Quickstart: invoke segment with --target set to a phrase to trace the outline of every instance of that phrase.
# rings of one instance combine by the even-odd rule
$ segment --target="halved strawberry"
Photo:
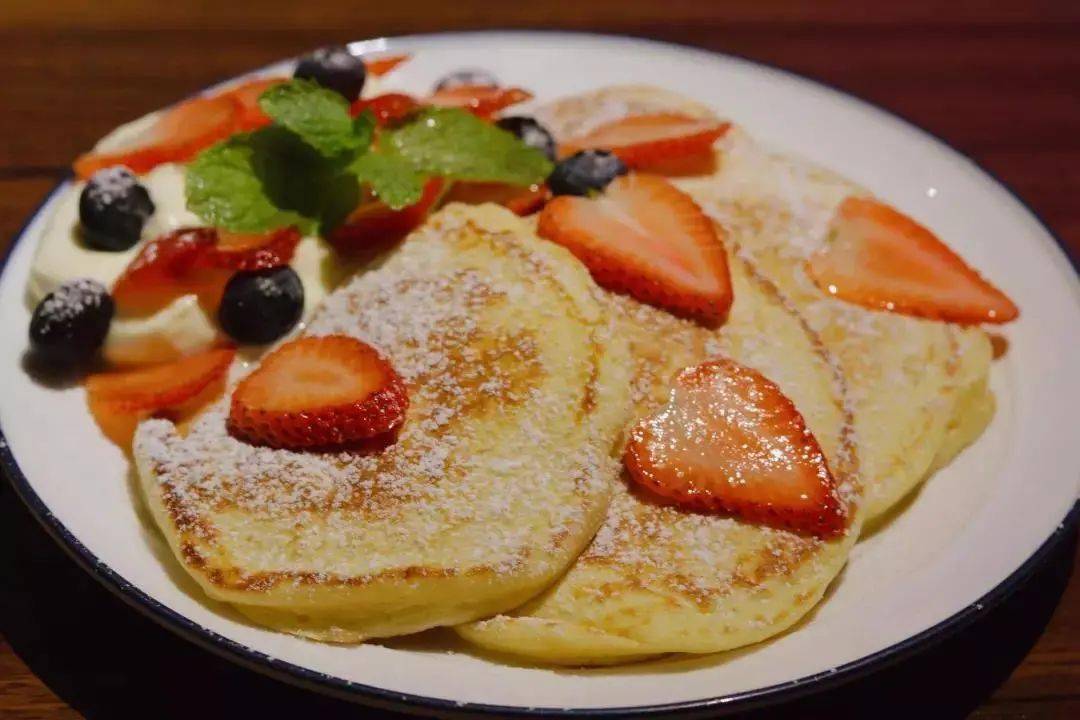
[[[506,88],[494,86],[468,85],[458,85],[439,90],[427,98],[426,103],[434,106],[463,108],[480,117],[488,118],[504,108],[532,99],[533,94],[521,88],[513,87]]]
[[[205,251],[202,261],[212,266],[238,271],[251,271],[279,267],[289,264],[301,239],[301,235],[298,229],[293,226],[265,233],[252,234],[232,232],[216,229],[217,242]]]
[[[792,402],[775,384],[754,370],[722,358],[685,369],[676,377],[667,407],[633,427],[623,460],[634,481],[687,509],[730,513],[749,521],[773,525],[825,537],[841,533],[845,525],[845,510],[822,450]]]
[[[235,354],[233,348],[222,348],[208,351],[169,363],[132,371],[102,373],[89,376],[86,381],[87,401],[96,422],[109,439],[124,448],[128,448],[136,425],[142,419],[156,413],[170,410],[187,415],[195,411],[194,402],[201,397],[205,401],[211,398],[208,391],[223,381]]]
[[[249,131],[262,127],[271,123],[271,118],[262,111],[258,104],[259,97],[268,89],[287,80],[285,77],[255,78],[254,79],[224,91],[220,94],[231,99],[237,106],[237,131]]]
[[[136,173],[145,173],[162,163],[187,161],[202,149],[227,137],[237,129],[238,104],[225,94],[213,97],[200,97],[183,102],[168,111],[133,145],[117,151],[100,153],[92,152],[81,156],[74,162],[74,170],[80,179],[87,178],[99,169],[115,165],[123,165]]]
[[[566,247],[585,264],[599,284],[612,290],[625,292],[642,301],[717,326],[725,320],[733,298],[727,259],[718,229],[689,196],[658,176],[633,173],[616,178],[598,197],[557,196],[546,204],[539,217],[538,232],[541,236]]]
[[[387,93],[370,98],[357,100],[351,105],[350,112],[354,117],[369,109],[373,114],[377,125],[384,126],[396,123],[408,117],[421,107],[420,103],[410,95],[399,93]]]
[[[551,195],[546,185],[536,184],[526,187],[493,182],[455,182],[444,198],[444,202],[460,202],[473,205],[490,202],[502,205],[518,215],[525,216],[537,211],[550,199]]]
[[[367,73],[376,77],[387,74],[401,64],[412,58],[411,54],[396,54],[373,58],[364,58],[364,63]]]
[[[298,339],[283,345],[264,358],[259,367],[236,387],[232,397],[228,426],[232,434],[250,443],[280,448],[297,449],[334,446],[374,437],[392,431],[403,422],[409,402],[404,382],[385,359],[372,347],[352,337],[336,335]]]
[[[868,307],[921,317],[965,324],[1008,322],[1018,317],[1020,311],[1007,296],[984,279],[930,231],[902,213],[872,198],[848,197],[839,207],[832,221],[827,245],[812,256],[807,265],[808,273],[823,290],[843,300]]]
[[[146,243],[113,285],[112,292],[117,311],[124,315],[145,315],[160,310],[177,298],[188,293],[197,293],[221,274],[203,266],[202,257],[216,242],[218,233],[212,228],[185,228],[167,234]]]
[[[706,119],[700,119],[673,113],[654,113],[628,116],[600,125],[587,134],[571,139],[560,145],[560,155],[570,155],[585,149],[602,149],[612,151],[630,168],[650,168],[670,163],[673,159],[709,155],[713,145],[730,127],[730,123]]]
[[[177,298],[187,294],[198,294],[204,307],[215,311],[227,281],[236,271],[265,269],[289,264],[300,239],[300,231],[291,227],[263,234],[238,234],[212,228],[182,228],[147,243],[115,282],[112,292],[118,312],[123,315],[145,315],[160,310]]]
[[[381,251],[398,242],[423,222],[441,196],[445,182],[437,177],[427,180],[421,198],[417,203],[398,210],[393,210],[378,200],[371,200],[362,204],[348,216],[345,222],[331,233],[329,240],[338,251],[351,256],[365,255]]]

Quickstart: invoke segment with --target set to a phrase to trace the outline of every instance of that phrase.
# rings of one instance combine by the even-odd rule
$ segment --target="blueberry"
[[[618,176],[626,174],[629,170],[618,157],[608,151],[600,150],[583,150],[558,162],[546,181],[553,195],[577,195],[584,196],[594,191],[599,191],[603,189]]]
[[[366,69],[362,58],[351,54],[345,46],[332,46],[319,49],[298,61],[293,77],[311,80],[342,95],[350,104],[359,98],[366,79]]]
[[[445,76],[437,82],[434,88],[436,92],[463,86],[473,86],[494,87],[499,85],[499,81],[491,74],[481,69],[461,69]]]
[[[554,161],[556,156],[556,143],[550,132],[532,117],[522,116],[510,116],[499,119],[496,123],[497,126],[513,134],[523,141],[525,145],[538,149],[550,160]]]
[[[65,367],[74,366],[92,357],[105,340],[115,309],[114,302],[104,286],[96,281],[88,279],[79,279],[65,283],[47,295],[34,309],[29,328],[30,343],[33,352],[51,365]]]
[[[238,342],[245,344],[263,344],[278,339],[290,330],[299,320],[304,306],[304,292],[300,278],[292,268],[286,266],[262,270],[237,272],[227,283],[218,312],[218,319],[224,331]]]
[[[133,246],[139,239],[146,220],[154,213],[155,207],[147,190],[126,167],[117,165],[99,170],[88,181],[79,198],[79,214],[84,242],[92,248],[109,251],[124,251]]]

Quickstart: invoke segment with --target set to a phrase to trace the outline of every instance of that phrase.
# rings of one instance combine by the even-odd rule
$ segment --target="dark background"
[[[1074,255],[1080,258],[1080,1],[1011,1],[799,2],[795,0],[658,1],[450,0],[351,2],[344,0],[268,0],[260,3],[105,0],[0,0],[0,249],[8,242],[73,157],[113,127],[223,78],[321,44],[403,33],[478,28],[558,28],[640,35],[746,56],[821,80],[893,110],[941,137],[1005,181],[1038,213]],[[114,599],[63,555],[23,509],[8,486],[0,482],[0,719],[72,718],[375,717],[373,713],[298,691],[221,661],[162,630]],[[889,670],[766,717],[889,717],[1080,718],[1080,572],[1061,596],[1076,561],[1074,534],[1068,534],[1024,587],[970,628],[936,648]]]

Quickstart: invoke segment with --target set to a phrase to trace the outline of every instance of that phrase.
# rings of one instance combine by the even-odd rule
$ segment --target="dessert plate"
[[[735,711],[794,697],[874,669],[958,628],[1021,582],[1046,548],[1075,520],[1080,468],[1074,409],[1080,405],[1080,379],[1074,371],[1080,324],[1080,281],[1054,237],[1023,203],[972,162],[903,120],[842,93],[782,71],[705,51],[635,39],[575,34],[498,32],[418,36],[354,42],[353,52],[411,52],[416,56],[387,79],[387,86],[423,93],[446,71],[481,66],[509,84],[530,88],[540,102],[618,82],[651,83],[694,97],[746,127],[764,143],[839,171],[929,226],[1007,292],[1022,309],[1022,319],[1004,329],[1008,351],[993,368],[992,383],[999,405],[994,421],[978,441],[916,493],[895,516],[857,545],[847,567],[817,610],[788,633],[760,645],[716,656],[678,657],[609,669],[547,669],[513,665],[458,645],[451,651],[422,637],[351,646],[323,645],[253,626],[224,606],[211,604],[172,559],[142,507],[123,455],[97,432],[77,387],[52,387],[32,380],[22,365],[29,311],[23,297],[32,255],[56,191],[17,235],[0,277],[0,331],[9,341],[0,345],[0,462],[21,496],[50,531],[93,574],[137,608],[190,639],[260,671],[365,703],[431,714],[662,714]]]

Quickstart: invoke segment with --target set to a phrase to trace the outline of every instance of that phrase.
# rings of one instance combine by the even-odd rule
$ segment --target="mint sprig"
[[[378,132],[370,112],[351,118],[348,105],[338,94],[305,80],[290,80],[268,89],[259,99],[260,108],[273,119],[273,125],[254,132],[238,134],[201,152],[189,165],[186,178],[187,207],[209,224],[240,232],[262,232],[297,224],[305,233],[317,231],[327,234],[358,206],[363,185],[390,207],[397,210],[419,201],[427,176],[442,176],[454,179],[529,185],[545,179],[552,165],[540,152],[523,144],[517,137],[462,110],[427,108],[402,125]]]

